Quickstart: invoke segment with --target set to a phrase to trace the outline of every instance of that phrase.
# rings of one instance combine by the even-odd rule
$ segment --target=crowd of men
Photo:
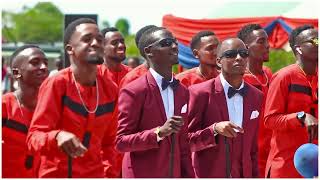
[[[318,30],[308,24],[298,27],[292,31],[289,42],[297,62],[284,68],[273,74],[268,67],[263,66],[263,62],[268,61],[270,48],[266,31],[259,24],[248,24],[241,28],[236,36],[220,40],[213,31],[201,31],[195,34],[189,44],[195,58],[199,59],[199,66],[175,75],[172,71],[172,66],[178,63],[178,42],[172,33],[166,28],[150,25],[141,28],[136,34],[136,44],[145,62],[132,69],[122,63],[126,57],[126,46],[122,34],[115,28],[99,29],[95,21],[87,18],[81,18],[74,21],[67,26],[64,37],[65,51],[70,60],[71,65],[48,77],[48,61],[42,49],[35,45],[25,45],[17,49],[11,57],[10,62],[13,77],[18,83],[18,90],[2,95],[2,177],[7,178],[122,178],[256,178],[260,177],[281,178],[301,178],[293,163],[294,152],[300,145],[310,142],[317,143],[318,129]]]

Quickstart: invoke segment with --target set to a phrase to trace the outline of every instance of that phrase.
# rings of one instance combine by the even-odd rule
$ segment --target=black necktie
[[[174,78],[173,77],[173,81],[171,82],[168,81],[163,78],[162,81],[162,85],[161,83],[162,90],[165,90],[169,85],[174,91],[176,89],[179,83],[179,80],[178,80]]]
[[[244,97],[246,94],[246,87],[245,86],[239,90],[236,89],[232,87],[229,87],[228,92],[228,98],[231,98],[232,97],[237,93]]]

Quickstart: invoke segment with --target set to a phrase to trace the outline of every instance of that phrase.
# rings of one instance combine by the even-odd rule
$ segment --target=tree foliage
[[[129,23],[127,19],[121,18],[119,19],[118,19],[115,25],[116,28],[119,29],[119,30],[125,37],[129,35],[130,24]]]
[[[277,72],[280,69],[291,64],[295,63],[295,58],[292,52],[293,51],[287,52],[285,50],[279,49],[274,49],[270,51],[269,57],[269,61],[263,64],[271,68],[273,73]]]
[[[50,2],[39,2],[33,8],[25,7],[23,8],[22,12],[16,13],[2,11],[2,31],[5,38],[9,41],[17,42],[36,43],[44,43],[51,42],[62,41],[63,25],[63,14],[55,5]]]

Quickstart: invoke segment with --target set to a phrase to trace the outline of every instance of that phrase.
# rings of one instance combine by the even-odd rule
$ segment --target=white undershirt
[[[222,73],[219,74],[220,78],[224,91],[228,108],[229,120],[234,123],[240,127],[242,127],[243,117],[243,97],[238,93],[236,93],[233,97],[229,98],[228,97],[228,91],[229,87],[232,87],[225,79],[222,74]],[[243,80],[239,89],[236,90],[239,90],[244,87],[244,83]]]
[[[167,119],[173,116],[174,114],[174,98],[173,89],[169,86],[164,90],[163,91],[161,86],[163,77],[154,70],[155,69],[149,68],[150,72],[156,81],[157,84],[160,91],[160,92],[162,99]],[[173,76],[170,81],[171,83],[173,80]]]

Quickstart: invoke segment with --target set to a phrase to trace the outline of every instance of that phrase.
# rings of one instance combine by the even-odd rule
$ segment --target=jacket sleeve
[[[216,145],[215,140],[214,132],[212,126],[206,127],[203,128],[202,122],[204,117],[203,118],[208,102],[208,98],[209,98],[205,93],[201,93],[197,92],[192,86],[189,89],[190,95],[189,106],[188,119],[190,122],[188,126],[188,138],[190,146],[192,152],[200,151],[214,146]]]
[[[51,77],[44,81],[39,90],[37,106],[36,106],[27,137],[27,145],[29,150],[33,153],[35,152],[48,154],[52,150],[57,150],[58,146],[57,147],[56,136],[60,130],[56,127],[59,122],[61,117],[62,105],[62,98],[65,92],[64,83],[60,83]]]
[[[296,119],[296,113],[292,113],[288,114],[286,112],[286,102],[288,102],[288,91],[289,81],[286,76],[282,76],[277,74],[275,74],[272,79],[268,92],[266,100],[265,112],[264,121],[266,127],[273,130],[280,130],[295,129],[301,127],[301,123]]]
[[[179,140],[181,152],[181,177],[186,178],[194,178],[195,176],[194,171],[192,165],[191,155],[190,148],[188,141],[188,128],[187,130],[188,125],[186,122],[185,125],[184,124],[181,134],[180,132]],[[186,117],[184,117],[185,119],[185,121],[187,121]],[[188,98],[189,100],[189,97]]]
[[[120,176],[122,158],[122,154],[118,152],[115,148],[115,144],[116,134],[118,126],[118,113],[117,106],[116,104],[112,117],[112,119],[110,119],[110,123],[108,127],[105,131],[105,132],[102,143],[102,156],[104,168],[105,176],[107,178],[119,178]]]
[[[256,130],[252,140],[253,140],[250,153],[251,158],[252,162],[252,177],[254,178],[258,178],[259,176],[258,156],[258,143],[259,127],[259,120],[260,122],[263,118],[264,117],[260,117],[260,118],[256,123]],[[258,111],[261,112],[262,108],[262,104],[263,94],[261,93],[257,99],[261,99],[260,103],[258,107],[259,108]]]
[[[119,126],[117,134],[116,143],[116,147],[118,151],[122,152],[126,152],[141,151],[160,147],[157,141],[156,134],[154,133],[156,128],[151,129],[147,130],[139,131],[138,126],[139,126],[140,116],[142,112],[143,104],[144,100],[143,93],[138,93],[136,94],[132,92],[125,87],[120,90],[118,108],[119,106]]]

